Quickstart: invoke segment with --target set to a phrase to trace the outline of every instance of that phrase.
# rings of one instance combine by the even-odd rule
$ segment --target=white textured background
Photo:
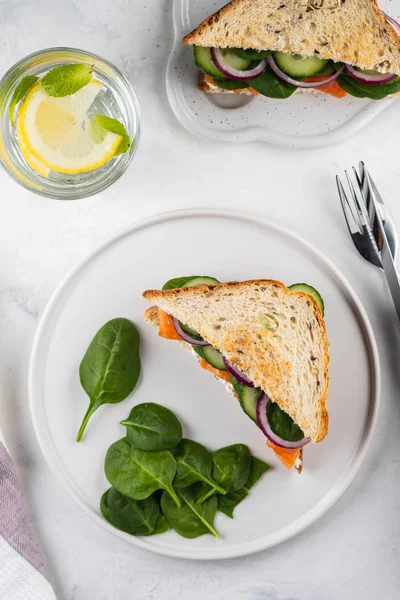
[[[295,151],[259,144],[224,146],[196,139],[181,128],[170,111],[164,89],[164,72],[171,39],[170,0],[0,0],[0,74],[28,53],[50,46],[71,45],[103,55],[121,68],[135,87],[143,112],[143,135],[137,156],[128,172],[114,187],[91,199],[68,203],[43,199],[19,188],[0,171],[0,421],[24,485],[32,521],[46,550],[59,600],[168,600],[178,598],[190,600],[356,600],[397,600],[400,596],[400,358],[399,329],[380,273],[357,256],[347,236],[336,196],[334,174],[364,158],[378,181],[400,230],[400,131],[399,106],[395,103],[360,134],[340,146],[312,151]],[[29,352],[37,321],[50,295],[66,272],[89,252],[140,217],[171,209],[198,206],[236,208],[263,214],[308,239],[333,260],[355,287],[369,314],[378,339],[383,369],[383,397],[377,430],[369,455],[353,485],[329,514],[303,534],[273,550],[242,559],[213,563],[188,562],[154,556],[130,547],[93,524],[64,493],[44,462],[33,434],[28,408],[27,375]]]

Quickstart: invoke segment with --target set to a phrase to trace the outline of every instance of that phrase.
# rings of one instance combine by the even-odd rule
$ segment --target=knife
[[[379,231],[381,238],[381,252],[380,252],[383,269],[399,320],[400,322],[400,278],[392,254],[378,205],[373,192],[370,195],[370,200],[373,205],[375,212],[375,218],[378,225]],[[373,189],[368,171],[366,169],[365,173],[371,190]]]

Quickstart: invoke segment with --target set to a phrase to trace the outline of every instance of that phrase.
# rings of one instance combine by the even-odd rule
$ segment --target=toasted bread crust
[[[395,73],[400,75],[400,37],[393,27],[388,23],[378,7],[376,0],[343,0],[335,9],[322,5],[305,0],[287,0],[279,4],[273,0],[233,0],[222,8],[208,17],[195,29],[183,38],[183,44],[206,46],[251,48],[261,50],[276,50],[300,54],[304,56],[316,55],[353,65],[363,69],[375,69],[382,73]],[[331,7],[337,5],[331,0]]]
[[[293,401],[293,391],[289,394],[282,386],[283,376],[290,372],[291,364],[280,355],[279,345],[269,331],[259,327],[255,336],[253,330],[249,330],[245,322],[236,324],[225,330],[222,342],[217,331],[207,328],[207,336],[199,327],[195,327],[212,345],[222,351],[239,368],[245,373],[291,416],[308,436],[315,442],[319,442],[326,436],[328,429],[327,399],[329,383],[328,367],[329,356],[325,322],[320,309],[315,299],[303,292],[292,292],[283,283],[273,280],[254,280],[241,282],[230,282],[212,286],[203,285],[194,287],[185,287],[165,291],[149,290],[142,294],[146,299],[159,305],[165,310],[175,306],[178,313],[182,306],[196,297],[209,298],[223,298],[236,295],[236,291],[244,294],[248,290],[273,288],[275,293],[279,293],[287,297],[292,296],[299,302],[303,298],[315,324],[315,331],[318,338],[318,352],[320,356],[320,365],[321,381],[318,381],[318,400],[313,410],[301,410]]]

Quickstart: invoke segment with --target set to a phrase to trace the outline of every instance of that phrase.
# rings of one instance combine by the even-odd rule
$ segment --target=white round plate
[[[30,401],[34,425],[41,448],[52,469],[76,502],[98,523],[130,543],[161,554],[194,559],[219,559],[244,555],[275,545],[303,530],[328,510],[351,482],[364,457],[375,422],[379,391],[379,364],[373,333],[361,304],[344,278],[321,254],[296,236],[265,221],[236,213],[207,210],[194,210],[169,213],[143,221],[95,252],[64,280],[47,306],[36,335],[30,365]],[[143,290],[160,287],[170,278],[190,274],[211,275],[222,281],[267,278],[277,279],[288,284],[305,281],[316,287],[324,297],[331,356],[331,384],[329,396],[330,432],[322,443],[305,447],[303,474],[286,470],[266,446],[264,436],[243,413],[239,405],[210,374],[198,367],[192,357],[171,341],[159,338],[156,329],[145,324],[141,315],[148,305],[142,297]],[[229,444],[241,442],[247,444],[255,455],[269,462],[272,468],[236,510],[234,520],[218,513],[215,525],[222,535],[219,541],[208,535],[189,541],[172,531],[152,537],[132,537],[113,528],[102,518],[99,509],[99,498],[108,485],[102,468],[107,447],[125,434],[120,421],[128,415],[133,405],[148,401],[158,402],[172,409],[183,423],[185,436],[195,439],[213,450]],[[142,377],[133,395],[120,404],[101,407],[91,419],[81,444],[74,440],[89,401],[79,383],[78,368],[89,342],[104,323],[113,317],[127,317],[138,326],[141,336]]]

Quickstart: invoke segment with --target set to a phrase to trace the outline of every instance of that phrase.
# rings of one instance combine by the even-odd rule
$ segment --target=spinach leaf
[[[177,491],[181,500],[181,508],[177,507],[168,494],[164,492],[161,499],[161,509],[171,527],[180,535],[186,538],[192,539],[205,534],[211,534],[217,538],[221,537],[214,527],[214,522],[217,510],[218,504],[216,495],[212,497],[200,505],[196,504],[198,493],[198,486],[196,485]]]
[[[124,438],[111,445],[107,452],[105,460],[105,473],[108,480],[113,487],[123,495],[135,500],[141,500],[150,496],[155,490],[162,489],[167,491],[179,507],[180,502],[172,486],[177,467],[175,460],[170,451],[148,452],[132,447],[133,446]]]
[[[129,320],[122,318],[117,318],[106,323],[97,333],[90,344],[80,365],[79,373],[81,384],[90,399],[89,407],[85,415],[76,439],[79,443],[82,437],[89,419],[94,412],[102,405],[108,403],[114,404],[122,401],[134,390],[140,374],[139,335],[134,325]]]
[[[211,472],[213,464],[211,455],[205,447],[198,443],[188,439],[182,439],[179,445],[175,447],[172,451],[176,461],[177,467],[174,483],[174,488],[185,488],[196,482],[202,481],[208,484],[214,489],[220,493],[225,495],[226,491],[214,481],[211,476]]]
[[[288,441],[298,441],[304,438],[304,433],[288,414],[279,407],[277,403],[270,401],[268,404],[266,409],[268,421],[273,432],[280,437]]]
[[[242,383],[231,374],[230,375],[230,380],[234,390],[239,398],[241,397],[244,384]]]
[[[179,421],[173,413],[168,409],[158,404],[152,403],[143,403],[134,407],[130,413],[129,418],[120,422],[126,427],[126,436],[129,442],[135,447],[143,450],[152,451],[166,450],[175,447],[182,440],[182,427]]]
[[[201,346],[199,346],[191,345],[192,349],[202,358],[204,359],[204,355]]]
[[[400,77],[399,77],[390,83],[385,84],[373,85],[364,84],[345,74],[341,74],[337,80],[340,86],[348,93],[356,97],[364,97],[376,100],[383,99],[389,95],[398,93],[400,90]]]
[[[250,452],[247,446],[243,444],[236,444],[222,448],[214,452],[212,456],[213,462],[212,477],[220,485],[229,492],[235,491],[243,487],[249,477],[251,461],[251,457]]]
[[[218,79],[214,78],[214,84],[223,89],[230,90],[235,90],[248,88],[250,84],[246,82],[236,80],[226,79]]]
[[[225,496],[218,496],[218,509],[229,517],[233,519],[233,512],[236,506],[242,502],[248,495],[248,491],[244,487],[237,491],[230,493]]]
[[[163,291],[177,288],[184,287],[186,282],[191,279],[199,276],[189,276],[185,277],[175,278],[168,281],[163,285],[162,289]]]
[[[340,77],[336,80],[340,87],[348,94],[358,98],[364,98],[365,96],[363,92],[357,90],[353,85],[354,79],[350,77],[345,78],[341,76],[338,76]]]
[[[249,81],[249,85],[261,94],[268,97],[280,99],[289,97],[296,91],[296,87],[283,81],[278,78],[270,71],[266,70],[258,77]]]
[[[247,497],[252,487],[256,484],[263,474],[269,470],[269,465],[257,458],[252,456],[251,459],[250,471],[249,476],[244,486],[239,490],[229,493],[224,496],[218,496],[218,509],[232,519],[233,517],[233,511],[238,504]]]
[[[150,535],[155,531],[160,514],[160,509],[157,500],[152,496],[142,500],[134,500],[121,495],[116,489],[112,488],[109,491],[107,500],[108,510],[112,524],[119,529],[132,535]]]
[[[229,493],[234,492],[242,488],[248,479],[250,471],[251,461],[251,457],[250,452],[247,446],[242,444],[237,444],[219,449],[212,454],[213,465],[212,472],[212,479],[216,482]],[[214,489],[209,487],[199,498],[199,504],[215,493]]]
[[[244,488],[249,492],[253,486],[257,483],[264,473],[265,473],[271,468],[268,464],[261,460],[256,457],[252,456],[251,458],[251,462],[249,476]]]
[[[161,513],[160,514],[158,520],[157,520],[155,528],[152,534],[153,535],[164,533],[169,530],[170,526],[165,516]]]
[[[111,518],[110,515],[108,508],[108,497],[109,493],[112,488],[109,488],[109,489],[105,491],[101,497],[100,502],[100,510],[103,516],[108,522],[112,524]]]

